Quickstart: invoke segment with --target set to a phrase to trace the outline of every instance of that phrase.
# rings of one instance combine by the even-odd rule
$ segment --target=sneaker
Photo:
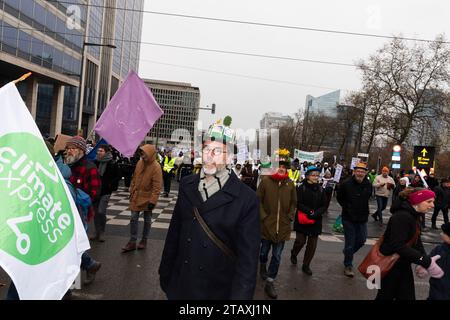
[[[294,255],[293,250],[291,250],[291,254],[290,259],[292,264],[295,265],[297,264],[297,257],[298,256]]]
[[[95,280],[95,276],[98,271],[101,267],[101,263],[99,262],[95,262],[92,267],[91,267],[87,270],[86,271],[86,279],[84,282],[85,285],[89,285],[90,284]]]
[[[371,215],[375,222],[378,221],[378,217],[377,213],[375,213]]]
[[[122,248],[122,251],[123,253],[136,250],[136,242],[133,241],[129,241],[126,245],[126,246]]]
[[[266,265],[265,263],[261,263],[260,266],[260,275],[263,281],[264,279],[264,282],[267,278],[267,270]]]
[[[312,272],[310,268],[308,267],[310,266],[303,265],[302,267],[302,271],[306,274],[310,276],[312,276]]]
[[[348,277],[352,277],[350,278],[354,277],[354,273],[352,269],[352,267],[345,267],[344,271],[344,275]]]
[[[147,239],[142,239],[139,243],[137,247],[138,250],[145,249],[146,249]]]
[[[265,287],[264,289],[266,294],[272,299],[277,299],[277,293],[275,289],[273,281],[266,281]]]

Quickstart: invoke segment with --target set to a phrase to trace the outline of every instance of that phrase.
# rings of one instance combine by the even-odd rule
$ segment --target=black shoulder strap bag
[[[222,252],[233,260],[236,260],[237,258],[236,254],[221,240],[213,233],[199,213],[197,208],[195,207],[194,206],[193,210],[195,217],[199,222],[202,228],[205,232],[207,235],[213,242]]]

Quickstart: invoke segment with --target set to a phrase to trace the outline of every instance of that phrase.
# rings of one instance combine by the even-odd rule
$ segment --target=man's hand
[[[151,203],[149,203],[148,206],[148,211],[152,211],[155,207],[155,204]]]

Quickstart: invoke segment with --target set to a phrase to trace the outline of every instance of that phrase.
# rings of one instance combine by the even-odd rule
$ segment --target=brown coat
[[[262,238],[276,243],[289,240],[291,232],[291,223],[295,217],[297,202],[296,190],[293,183],[289,178],[280,182],[268,177],[261,180],[257,190],[257,194],[260,200],[260,214]]]
[[[150,161],[144,162],[141,158],[138,162],[136,166],[129,190],[130,190],[130,204],[129,209],[132,211],[143,211],[147,209],[149,203],[156,205],[160,194],[162,181],[162,172],[161,167],[156,160],[156,151],[155,146],[146,144],[140,148],[148,157]]]

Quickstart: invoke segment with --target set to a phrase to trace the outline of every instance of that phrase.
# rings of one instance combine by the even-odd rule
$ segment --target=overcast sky
[[[318,96],[337,89],[354,90],[360,88],[360,75],[354,67],[281,60],[197,51],[142,44],[139,73],[142,78],[187,82],[200,88],[202,108],[215,102],[217,109],[216,115],[211,115],[209,111],[200,110],[200,119],[206,125],[229,114],[233,119],[232,127],[245,129],[257,128],[264,112],[276,111],[291,115],[304,106],[306,95]],[[286,1],[248,0],[145,0],[145,10],[282,25],[384,35],[402,35],[406,37],[433,39],[440,33],[445,33],[448,39],[450,32],[449,16],[450,6],[449,1],[359,1],[355,0],[337,1],[308,1],[292,0]],[[267,55],[345,63],[351,64],[362,58],[366,58],[390,39],[386,39],[287,29],[191,19],[144,13],[142,42],[147,42]],[[251,77],[271,79],[275,81],[268,81],[221,74],[230,73]],[[213,72],[195,70],[190,68],[205,69]]]

